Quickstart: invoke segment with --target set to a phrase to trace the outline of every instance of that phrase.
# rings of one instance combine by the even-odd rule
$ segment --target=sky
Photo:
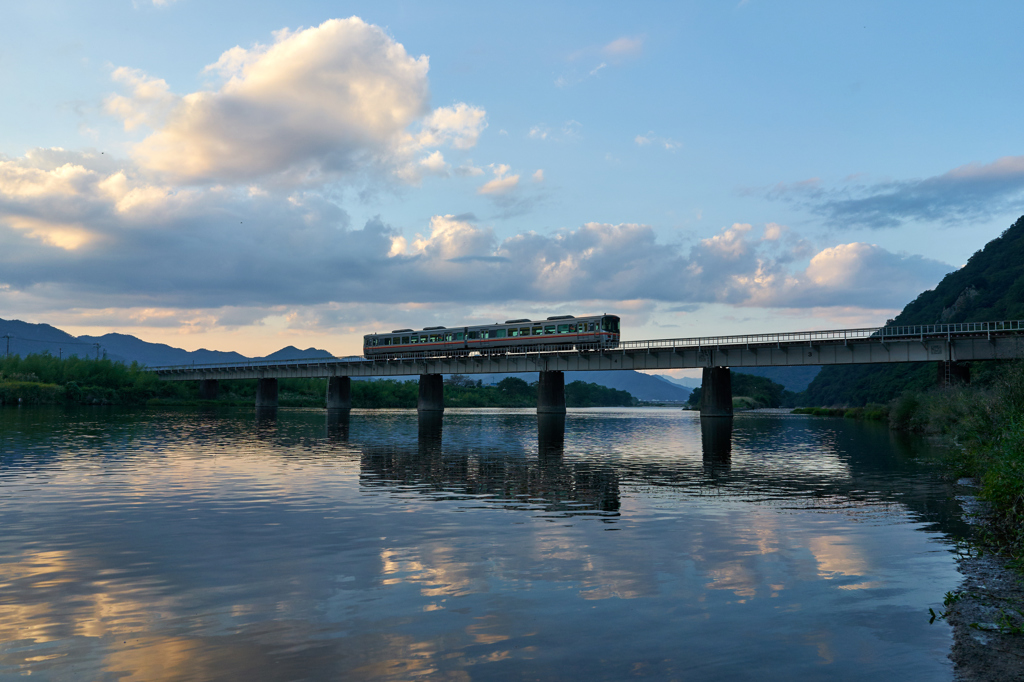
[[[264,355],[287,345],[324,348],[338,355],[359,353],[363,333],[563,314],[618,313],[626,340],[878,326],[1024,214],[1022,98],[1024,4],[1013,2],[711,2],[585,3],[233,2],[97,0],[88,3],[36,0],[0,5],[0,317],[54,325],[75,334],[124,333],[190,350],[205,348]]]

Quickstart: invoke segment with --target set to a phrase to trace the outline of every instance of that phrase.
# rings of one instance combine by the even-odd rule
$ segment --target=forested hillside
[[[1024,215],[1017,222],[972,256],[964,267],[947,275],[935,289],[923,292],[893,320],[891,324],[902,325],[988,321],[1015,319],[1024,319]],[[907,389],[922,390],[936,384],[936,363],[890,365],[825,366],[800,398],[807,405],[836,405],[863,406],[869,402],[884,403],[894,399]],[[998,371],[991,363],[973,363],[971,381],[983,383]]]

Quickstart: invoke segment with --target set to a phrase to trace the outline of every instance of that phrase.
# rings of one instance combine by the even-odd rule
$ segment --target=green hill
[[[785,405],[794,406],[796,394],[786,390],[784,386],[767,378],[730,370],[730,377],[733,398],[745,398],[750,399],[746,403],[748,407],[767,408],[773,408]],[[688,403],[694,407],[699,406],[702,389],[697,386],[692,392]]]
[[[889,324],[904,325],[990,321],[1016,319],[1024,319],[1024,215],[1017,222],[973,255],[964,267],[947,275],[935,289],[923,292]],[[921,390],[936,385],[936,363],[890,365],[825,366],[799,398],[803,404],[819,406],[830,405],[862,406],[870,402],[883,403],[893,399],[908,389]],[[972,368],[972,382],[984,383],[998,371],[993,363],[973,363]]]

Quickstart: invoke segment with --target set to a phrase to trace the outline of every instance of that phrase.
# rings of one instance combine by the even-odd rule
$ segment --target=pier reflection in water
[[[46,679],[505,679],[628,678],[719,680],[950,679],[948,626],[927,624],[926,610],[958,583],[948,537],[964,532],[949,488],[917,463],[915,453],[925,445],[852,420],[746,415],[710,425],[681,410],[592,410],[538,416],[531,411],[448,410],[441,419],[419,419],[415,412],[250,411],[105,411],[0,410],[0,677],[27,674]]]
[[[703,460],[705,473],[712,477],[729,472],[732,448],[733,418],[707,418],[700,421]]]

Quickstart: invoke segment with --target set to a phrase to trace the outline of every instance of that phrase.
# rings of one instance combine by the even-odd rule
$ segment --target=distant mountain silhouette
[[[293,346],[288,346],[266,356],[261,359],[268,360],[285,360],[306,359],[327,358],[334,357],[329,352],[311,347],[304,350],[301,350]]]
[[[10,334],[10,354],[24,356],[31,354],[48,352],[55,356],[104,357],[129,364],[134,361],[146,366],[235,362],[253,359],[290,360],[332,356],[328,351],[312,348],[301,350],[290,345],[263,358],[249,358],[239,353],[201,349],[189,351],[164,344],[146,342],[131,335],[112,333],[99,336],[73,336],[48,324],[34,324],[21,321],[0,319],[0,353],[6,353],[8,340],[4,336]]]

